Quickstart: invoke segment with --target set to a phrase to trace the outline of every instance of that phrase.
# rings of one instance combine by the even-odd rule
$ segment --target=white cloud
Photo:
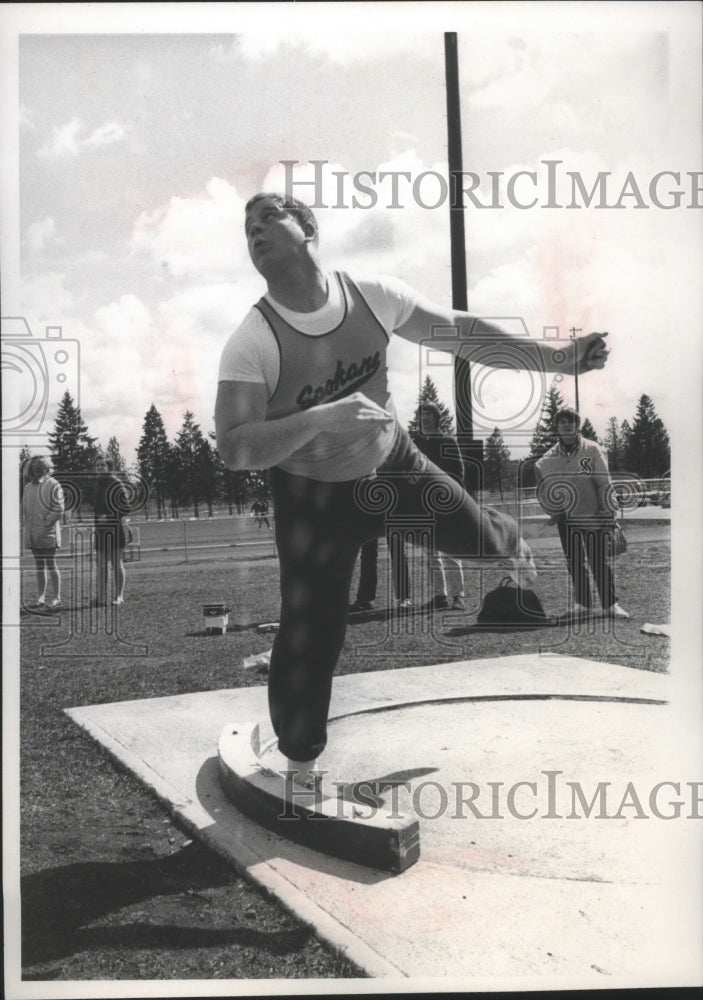
[[[202,397],[201,386],[204,351],[194,335],[190,318],[178,310],[170,313],[161,306],[152,312],[136,295],[128,293],[96,311],[90,335],[83,347],[83,396],[86,401],[84,415],[92,433],[97,435],[104,445],[113,433],[120,442],[123,455],[131,462],[141,434],[144,415],[153,402],[163,417],[169,437],[174,435],[186,410],[192,410],[199,421],[210,402]]]
[[[53,270],[46,270],[39,274],[23,278],[21,288],[21,297],[22,307],[27,316],[30,326],[36,325],[40,328],[43,323],[61,325],[63,317],[72,317],[76,315],[78,303],[74,295],[66,286],[66,275]]]
[[[85,138],[81,137],[87,128],[79,118],[75,118],[60,127],[53,126],[51,138],[37,152],[37,156],[42,159],[55,160],[66,158],[77,158],[85,148],[96,148],[121,141],[126,133],[123,125],[114,121],[106,123],[96,128]]]
[[[80,152],[80,142],[78,136],[84,130],[84,125],[77,117],[62,126],[53,128],[51,139],[38,150],[37,156],[46,159],[59,159],[65,157],[77,157]]]
[[[418,144],[418,136],[403,130],[396,130],[391,132],[389,138],[394,148],[394,153],[410,148],[416,148]]]
[[[88,138],[84,140],[83,145],[93,147],[108,145],[121,141],[125,135],[125,128],[118,122],[113,121],[105,124],[94,130]]]
[[[469,32],[458,37],[462,84],[468,88],[467,99],[476,107],[539,107],[549,100],[588,100],[592,95],[607,96],[609,104],[629,102],[634,84],[642,96],[642,87],[655,90],[659,85],[660,57],[657,33],[634,29],[630,32],[578,32],[565,25],[563,29],[545,34],[541,27],[522,24],[512,37],[482,34],[474,36]],[[629,87],[614,88],[610,70],[621,73]]]
[[[18,120],[20,127],[23,127],[35,132],[37,127],[33,121],[33,112],[29,107],[23,104],[20,104],[18,112]]]
[[[91,327],[82,344],[84,416],[92,433],[105,444],[113,434],[118,438],[124,456],[131,462],[141,434],[144,416],[152,402],[160,412],[170,439],[175,437],[186,411],[191,410],[205,433],[213,428],[213,416],[218,364],[224,342],[261,292],[254,279],[243,288],[234,284],[191,284],[151,309],[136,295],[129,293],[95,311]]]
[[[26,243],[29,255],[32,259],[41,256],[45,251],[49,247],[53,244],[60,244],[65,242],[62,238],[57,235],[55,221],[53,217],[48,217],[40,221],[33,223],[28,227],[26,235]]]
[[[271,27],[266,32],[240,34],[232,44],[216,43],[209,51],[210,57],[217,62],[227,62],[239,58],[255,61],[261,61],[275,55],[281,47],[297,48],[315,56],[322,56],[331,61],[343,65],[364,61],[373,61],[402,53],[422,54],[426,49],[427,41],[417,34],[394,31],[339,31],[328,33],[318,31],[296,34],[282,28]],[[437,47],[440,52],[441,38],[437,35],[438,40]]]
[[[261,290],[262,279],[256,274],[252,273],[250,277],[237,282],[196,285],[190,285],[170,299],[161,304],[161,316],[185,319],[186,325],[195,331],[200,345],[207,339],[220,340],[231,333],[257,298]]]
[[[46,271],[21,282],[21,312],[28,325],[32,339],[26,343],[29,351],[43,362],[44,376],[37,382],[32,374],[32,367],[21,366],[18,386],[20,398],[30,400],[44,399],[46,406],[46,415],[42,429],[48,433],[52,428],[58,406],[65,391],[69,391],[74,399],[80,406],[83,374],[81,352],[89,332],[79,314],[80,304],[66,285],[66,275],[56,271]],[[49,340],[46,327],[54,327]],[[55,336],[57,326],[61,329],[61,338]]]
[[[173,197],[167,205],[141,214],[134,225],[131,244],[133,252],[146,254],[157,268],[166,268],[173,277],[202,279],[206,274],[213,280],[219,278],[230,279],[240,271],[247,256],[243,233],[243,218],[244,200],[228,182],[218,178],[212,178],[204,193],[189,198]]]
[[[471,88],[470,100],[477,98],[480,102],[483,90],[490,90],[495,82],[510,79],[520,72],[525,60],[526,43],[522,39],[506,37],[505,33],[499,34],[481,33],[480,37],[473,38],[470,32],[458,35],[458,56],[460,67],[460,78],[462,85]]]
[[[370,32],[339,31],[332,34],[312,33],[304,39],[303,43],[311,53],[324,56],[332,61],[344,65],[361,61],[375,61],[380,58],[388,59],[398,54],[413,52],[416,56],[427,48],[427,37],[421,37],[416,34],[395,31],[391,32],[380,31]],[[439,35],[437,35],[438,45],[439,51]]]

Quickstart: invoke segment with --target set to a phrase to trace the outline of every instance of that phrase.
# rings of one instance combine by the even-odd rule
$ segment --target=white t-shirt
[[[280,362],[278,346],[272,330],[258,309],[252,308],[225,345],[220,361],[218,381],[239,381],[266,384],[270,399],[278,382]],[[418,297],[412,288],[400,279],[388,276],[366,279],[352,276],[369,306],[389,336],[406,322],[415,308]],[[330,273],[328,277],[328,300],[322,308],[313,312],[301,313],[287,309],[274,300],[268,293],[265,297],[280,316],[294,328],[312,336],[323,335],[336,328],[344,316],[344,302],[339,284]]]

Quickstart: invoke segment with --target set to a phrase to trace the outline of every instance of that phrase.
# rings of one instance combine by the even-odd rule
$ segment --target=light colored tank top
[[[349,275],[335,271],[335,278],[340,283],[345,305],[343,318],[335,328],[322,335],[308,335],[288,324],[263,297],[256,305],[270,326],[280,351],[280,373],[278,383],[268,403],[267,420],[279,418],[324,403],[332,402],[359,391],[381,406],[394,412],[388,386],[386,354],[389,336]],[[280,468],[291,473],[323,481],[347,481],[369,474],[381,463],[390,450],[395,436],[395,421],[386,424],[355,421],[343,432],[322,432],[280,463]]]

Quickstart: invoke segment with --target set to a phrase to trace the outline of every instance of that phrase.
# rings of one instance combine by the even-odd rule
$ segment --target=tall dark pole
[[[575,368],[574,373],[575,399],[575,408],[577,413],[580,413],[578,382],[578,372]],[[577,333],[581,332],[581,328],[571,327],[570,332],[572,341],[575,339]]]
[[[450,182],[450,233],[452,288],[452,303],[454,308],[466,311],[468,307],[465,230],[464,212],[461,202],[461,184],[456,184],[453,178],[462,176],[463,164],[460,104],[457,41],[457,34],[452,31],[444,34],[445,46],[446,99],[447,109],[448,162]]]
[[[456,32],[446,32],[444,36],[445,46],[445,61],[450,209],[450,235],[452,290],[452,304],[454,309],[468,311],[465,225],[461,179],[463,168],[457,39]],[[454,387],[458,442],[464,459],[466,473],[465,487],[473,493],[481,487],[481,475],[482,443],[474,441],[474,435],[469,361],[456,354],[454,366]]]

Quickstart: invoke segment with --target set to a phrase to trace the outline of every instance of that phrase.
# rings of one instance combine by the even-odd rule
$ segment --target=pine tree
[[[211,443],[213,461],[215,465],[216,496],[227,504],[229,514],[232,516],[236,510],[239,514],[243,513],[250,488],[251,473],[247,470],[231,470],[226,467],[214,444],[216,437],[214,432],[208,432],[208,438]]]
[[[623,422],[623,429],[620,428],[617,418],[611,417],[609,421],[603,443],[608,455],[608,464],[611,472],[623,471],[625,467],[624,435],[623,430],[627,422]]]
[[[20,492],[20,496],[22,495],[28,472],[28,465],[32,455],[30,449],[25,445],[23,445],[19,454],[19,470]]]
[[[623,453],[623,461],[625,461],[628,450],[629,449],[632,436],[632,429],[627,419],[623,419],[621,426],[621,433]]]
[[[153,403],[144,418],[142,435],[137,450],[138,471],[156,500],[157,518],[166,517],[166,497],[168,492],[170,465],[170,448],[162,418]],[[148,511],[148,506],[144,509]]]
[[[170,500],[170,517],[175,518],[180,517],[180,508],[182,504],[187,503],[186,489],[184,485],[181,458],[175,445],[169,444],[166,465],[165,477],[166,487],[165,494]]]
[[[203,437],[196,450],[196,472],[200,493],[207,505],[209,517],[213,517],[213,506],[221,487],[221,472],[215,451],[206,438]]]
[[[126,463],[120,452],[119,443],[113,435],[109,440],[105,455],[106,459],[111,462],[115,473],[126,473],[127,470]]]
[[[661,476],[670,469],[670,448],[669,437],[663,423],[657,414],[651,398],[644,393],[639,400],[635,417],[626,447],[625,457],[628,470],[636,473],[643,478],[653,478]]]
[[[532,437],[530,448],[530,458],[538,458],[556,443],[557,435],[554,426],[554,418],[556,413],[565,406],[564,400],[556,385],[554,380],[544,399],[539,420]]]
[[[453,417],[448,407],[440,400],[437,388],[429,375],[428,375],[418,396],[418,400],[414,414],[408,425],[408,432],[411,438],[415,441],[420,429],[419,417],[421,405],[426,402],[431,402],[437,405],[440,411],[440,420],[439,429],[440,433],[451,435],[455,434]]]
[[[222,481],[222,487],[224,499],[227,503],[230,516],[234,513],[233,507],[236,507],[237,513],[241,514],[244,510],[248,493],[248,480],[249,472],[242,470],[231,470],[224,466]]]
[[[497,426],[485,442],[484,461],[484,480],[487,490],[499,490],[502,500],[504,488],[511,482],[513,476],[510,452],[505,444],[501,430]]]
[[[50,453],[54,469],[57,474],[68,472],[85,472],[90,470],[98,451],[95,438],[90,436],[87,427],[82,418],[80,409],[74,402],[69,392],[65,391],[58,409],[53,432],[49,434]]]
[[[594,428],[589,419],[590,418],[585,418],[582,422],[580,428],[580,434],[582,438],[598,442],[598,438]]]
[[[207,443],[198,424],[194,420],[193,412],[187,411],[184,415],[183,423],[177,435],[173,453],[172,476],[174,477],[173,484],[177,489],[178,498],[184,504],[192,504],[195,518],[200,516],[199,504],[205,497],[208,488],[207,478],[209,470],[207,451],[204,447]]]

